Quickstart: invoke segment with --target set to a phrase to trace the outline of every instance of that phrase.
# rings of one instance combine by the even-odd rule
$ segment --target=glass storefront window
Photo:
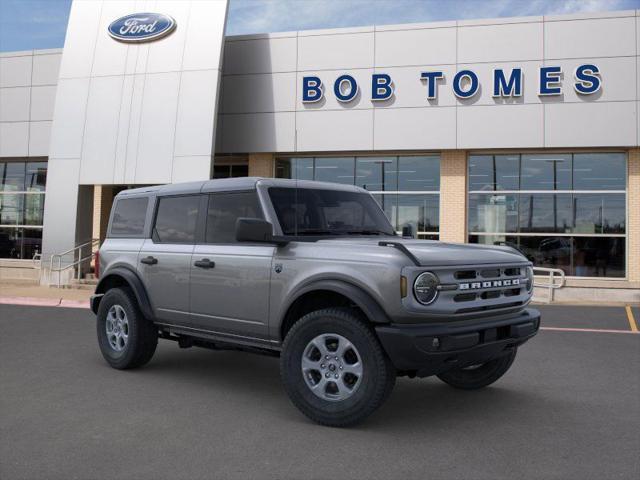
[[[406,226],[411,226],[413,232],[418,234],[439,232],[439,195],[413,195],[399,194],[397,204],[397,230],[400,231]]]
[[[469,232],[493,232],[497,233],[516,232],[518,227],[518,195],[508,194],[469,194],[468,215]]]
[[[573,227],[572,200],[570,194],[550,194],[520,193],[519,220],[519,224],[520,232],[527,233],[545,232],[562,233],[571,232]]]
[[[626,156],[622,153],[588,153],[586,154],[575,154],[573,160],[573,190],[626,190]]]
[[[519,187],[519,179],[520,159],[518,155],[476,155],[469,158],[469,191],[499,190],[517,190]]]
[[[396,191],[398,183],[398,161],[396,157],[356,157],[356,185],[371,191]]]
[[[2,180],[0,184],[0,190],[10,192],[25,191],[25,162],[7,162],[5,165]]]
[[[0,163],[0,258],[31,259],[33,255],[41,250],[43,217],[47,169],[47,162],[8,161]]]
[[[398,162],[398,191],[439,191],[440,187],[440,158],[436,156],[400,156]]]
[[[330,158],[316,158],[314,172],[315,176],[314,180],[353,185],[355,176],[354,165],[355,157],[332,157]]]
[[[571,154],[536,154],[534,155],[522,155],[521,159],[520,190],[571,190],[572,164]]]
[[[23,221],[24,217],[24,194],[11,194],[5,193],[0,196],[0,225],[6,226],[7,225],[21,225],[25,223]]]
[[[47,162],[29,162],[26,164],[25,187],[25,191],[32,192],[44,192],[46,183],[47,166]]]
[[[574,198],[575,210],[575,233],[601,233],[624,234],[626,221],[625,216],[626,207],[624,194],[576,194]]]
[[[415,237],[437,239],[439,227],[440,157],[436,155],[424,155],[422,156],[372,156],[350,157],[302,157],[280,158],[276,159],[275,174],[277,178],[292,178],[325,181],[359,186],[374,193],[374,197],[398,233],[406,226],[411,226]]]
[[[584,153],[548,154],[536,154],[508,155],[512,162],[510,172],[520,172],[509,188],[515,191],[503,196],[496,192],[507,184],[497,162],[497,155],[471,155],[469,159],[469,176],[468,217],[469,241],[473,243],[509,245],[519,249],[537,266],[563,269],[567,275],[597,277],[625,277],[626,219],[626,155],[622,153]]]

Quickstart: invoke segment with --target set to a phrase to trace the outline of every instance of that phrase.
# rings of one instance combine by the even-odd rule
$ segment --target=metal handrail
[[[564,270],[551,268],[541,267],[537,267],[533,266],[534,278],[534,287],[538,287],[547,288],[548,292],[547,303],[552,303],[554,296],[554,291],[564,286],[566,282],[565,274]],[[535,281],[536,272],[546,273],[547,275],[548,283],[539,283]],[[556,278],[558,279],[558,283],[555,282]]]
[[[80,280],[82,269],[82,264],[87,260],[89,260],[94,257],[96,252],[93,251],[93,247],[99,244],[100,240],[98,239],[92,239],[77,245],[73,248],[61,253],[51,255],[49,264],[48,282],[51,286],[51,276],[52,272],[57,272],[57,287],[60,288],[61,284],[61,273],[78,265],[77,272],[77,278]],[[62,264],[62,258],[67,255],[73,253],[75,259],[76,255],[76,251],[78,259],[63,267]],[[86,256],[82,257],[82,248],[91,245],[91,253]],[[53,268],[54,260],[55,258],[57,261],[57,268]]]

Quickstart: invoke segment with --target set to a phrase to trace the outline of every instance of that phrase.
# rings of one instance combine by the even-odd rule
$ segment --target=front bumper
[[[523,344],[537,333],[540,325],[540,313],[534,309],[526,309],[516,314],[497,316],[462,322],[412,325],[389,324],[376,327],[378,337],[396,369],[401,372],[414,373],[420,377],[434,375],[455,368],[478,364],[500,356]]]

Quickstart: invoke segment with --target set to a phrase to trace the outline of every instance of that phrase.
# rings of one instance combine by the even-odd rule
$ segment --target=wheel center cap
[[[333,363],[329,365],[329,370],[333,371],[337,370],[336,369],[335,363],[334,365]]]

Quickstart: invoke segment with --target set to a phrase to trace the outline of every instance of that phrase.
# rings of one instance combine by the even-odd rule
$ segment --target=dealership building
[[[103,239],[114,195],[124,189],[137,186],[242,176],[310,179],[358,185],[372,192],[398,232],[411,225],[415,237],[452,242],[513,245],[523,251],[537,266],[564,270],[567,286],[556,293],[558,298],[640,301],[640,10],[571,15],[391,25],[225,37],[227,0],[157,1],[73,1],[64,49],[0,53],[0,278],[31,278],[51,282],[50,256],[73,251],[55,259],[55,278],[67,283],[74,275],[74,247],[92,239]]]

